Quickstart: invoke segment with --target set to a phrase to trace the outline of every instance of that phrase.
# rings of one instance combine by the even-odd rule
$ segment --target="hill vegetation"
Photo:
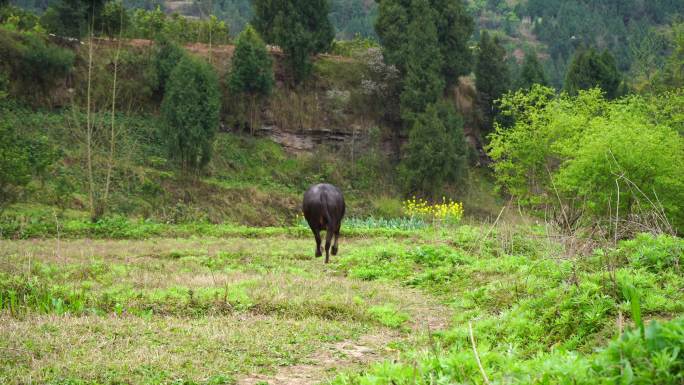
[[[684,230],[684,29],[679,2],[381,0],[377,1],[255,1],[253,11],[238,1],[159,2],[153,1],[0,1],[0,383],[93,384],[243,384],[325,381],[337,384],[491,383],[588,384],[598,383],[681,384],[684,365],[682,234]],[[342,228],[341,254],[325,265],[315,258],[310,231],[300,213],[301,192],[318,181],[333,183],[344,191],[348,209]]]

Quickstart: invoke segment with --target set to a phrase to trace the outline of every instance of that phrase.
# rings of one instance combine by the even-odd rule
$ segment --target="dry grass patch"
[[[182,378],[199,382],[213,376],[255,372],[272,373],[276,367],[300,364],[323,344],[357,338],[369,329],[361,323],[326,321],[311,317],[297,320],[273,316],[233,315],[197,318],[155,317],[148,319],[136,317],[108,317],[86,316],[80,317],[34,316],[19,320],[5,314],[0,317],[0,374],[0,382],[4,384],[39,383],[69,379],[76,379],[109,383],[115,380],[124,383],[148,383],[155,379],[168,380]]]

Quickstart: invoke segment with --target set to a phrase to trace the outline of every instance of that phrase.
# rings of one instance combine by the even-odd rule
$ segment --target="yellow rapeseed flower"
[[[453,201],[443,196],[441,203],[436,203],[432,204],[422,199],[417,199],[414,197],[403,202],[405,214],[411,217],[419,217],[427,221],[442,223],[455,224],[461,220],[463,215],[463,207],[462,203]]]

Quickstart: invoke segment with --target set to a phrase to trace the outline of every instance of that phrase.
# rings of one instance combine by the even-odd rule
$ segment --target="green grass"
[[[684,280],[679,262],[684,244],[680,238],[642,234],[634,240],[624,241],[617,246],[597,250],[592,254],[567,256],[560,244],[532,240],[535,229],[511,234],[500,227],[492,239],[476,249],[467,242],[458,242],[451,246],[429,244],[410,248],[381,246],[347,254],[340,260],[340,267],[350,276],[366,280],[397,282],[407,287],[418,287],[450,303],[454,311],[453,328],[442,334],[438,340],[441,350],[409,350],[402,360],[378,364],[364,375],[341,375],[334,383],[433,383],[433,378],[443,378],[446,383],[480,383],[482,378],[472,353],[468,325],[472,322],[484,367],[492,382],[533,383],[611,383],[616,379],[630,383],[660,383],[679,384],[682,380],[684,337]],[[643,317],[646,328],[645,341],[638,341]],[[627,333],[618,339],[622,327]]]
[[[331,379],[338,384],[398,383],[431,383],[438,377],[445,383],[481,383],[481,374],[473,356],[468,326],[471,322],[484,369],[493,382],[532,383],[601,383],[631,375],[632,383],[681,383],[683,327],[680,318],[684,312],[684,280],[681,268],[682,240],[674,237],[645,235],[583,255],[573,254],[538,227],[498,225],[485,237],[490,227],[470,226],[406,231],[380,227],[368,229],[351,226],[330,265],[313,256],[313,238],[305,227],[260,228],[220,225],[161,225],[156,233],[137,222],[124,222],[120,228],[111,223],[89,233],[62,232],[60,237],[0,240],[0,382],[14,384],[31,380],[42,383],[142,383],[146,384],[234,382],[250,376],[289,376],[302,371],[319,380]],[[363,355],[368,346],[380,354]]]
[[[419,343],[427,315],[445,316],[443,307],[423,294],[393,285],[347,278],[313,255],[313,240],[261,234],[259,238],[229,237],[155,238],[147,240],[116,240],[60,239],[0,241],[0,351],[9,353],[0,358],[0,382],[14,384],[31,380],[43,383],[68,383],[73,380],[88,383],[172,383],[176,378],[206,384],[211,379],[234,379],[254,373],[273,374],[279,367],[307,364],[323,346],[391,333],[393,340],[411,339]],[[363,249],[373,242],[389,242],[390,238],[377,237],[370,239],[350,239],[342,241],[341,250]],[[376,309],[395,309],[402,311],[377,313]]]

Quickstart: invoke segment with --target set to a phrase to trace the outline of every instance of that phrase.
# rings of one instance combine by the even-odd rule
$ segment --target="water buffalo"
[[[320,230],[326,230],[325,256],[325,263],[329,263],[329,251],[332,237],[335,236],[334,244],[332,247],[332,255],[336,255],[338,250],[338,241],[341,224],[342,219],[345,213],[345,204],[342,192],[336,187],[330,184],[316,184],[308,189],[305,193],[303,199],[303,210],[304,216],[314,234],[316,242],[316,248],[315,255],[317,257],[322,256]]]

